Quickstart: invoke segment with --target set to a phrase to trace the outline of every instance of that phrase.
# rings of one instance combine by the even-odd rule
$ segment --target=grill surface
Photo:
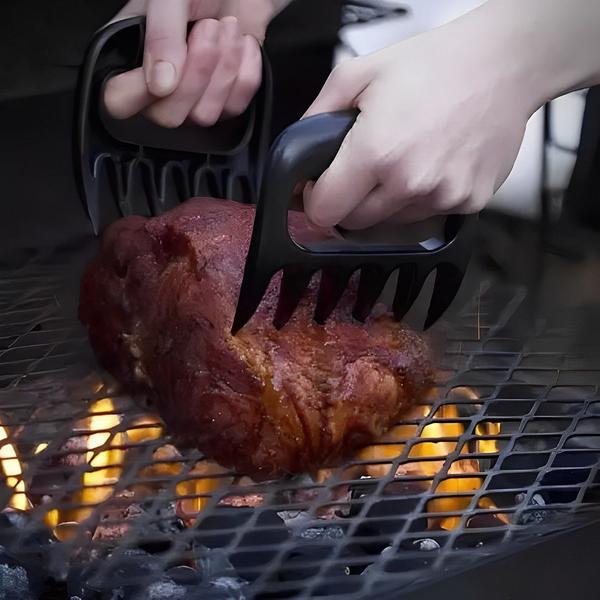
[[[479,291],[449,325],[440,366],[440,383],[427,416],[407,421],[379,459],[363,458],[329,474],[253,485],[228,473],[202,470],[207,463],[196,451],[166,457],[156,451],[170,442],[168,436],[153,436],[132,445],[136,421],[149,412],[119,392],[109,378],[96,367],[84,332],[76,320],[78,273],[93,247],[88,244],[46,255],[32,255],[19,266],[4,267],[0,281],[0,418],[8,438],[0,449],[2,459],[9,443],[20,458],[25,486],[35,507],[26,514],[5,511],[0,517],[0,577],[7,581],[2,564],[7,563],[13,587],[24,567],[31,593],[50,598],[260,598],[336,596],[347,598],[384,597],[385,592],[409,590],[505,551],[518,540],[528,543],[540,533],[568,528],[583,517],[592,519],[600,494],[600,341],[597,323],[600,311],[579,300],[557,310],[541,310],[535,301],[549,297],[544,287],[534,292],[491,276],[482,280]],[[90,413],[106,417],[93,433],[108,433],[90,445]],[[204,496],[196,519],[182,508],[201,492]],[[1,506],[16,502],[14,492],[5,487],[0,494]],[[223,506],[223,501],[248,504],[260,497],[257,507]],[[85,478],[95,472],[107,475],[100,483]],[[468,385],[478,398],[456,390]],[[436,452],[423,459],[424,443]],[[136,430],[159,428],[147,422]],[[380,477],[364,477],[367,468]]]

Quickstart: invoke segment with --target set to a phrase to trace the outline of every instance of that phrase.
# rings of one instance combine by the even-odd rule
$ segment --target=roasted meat
[[[278,294],[278,283],[275,279],[254,318],[234,337],[230,332],[254,216],[254,208],[222,200],[195,199],[157,218],[129,217],[114,223],[103,236],[100,254],[86,271],[81,285],[80,318],[86,327],[98,360],[132,393],[143,394],[154,403],[178,444],[196,446],[213,460],[259,480],[331,466],[391,428],[413,403],[425,395],[431,383],[432,370],[426,342],[382,312],[362,324],[351,318],[351,292],[324,327],[311,321],[318,281],[313,283],[292,320],[279,332],[271,325]],[[291,214],[290,227],[298,235],[310,233],[300,212]]]

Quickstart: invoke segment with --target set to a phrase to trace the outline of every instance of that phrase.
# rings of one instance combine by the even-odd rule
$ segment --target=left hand
[[[277,0],[131,0],[115,18],[119,19],[142,14],[146,14],[146,34],[143,66],[116,76],[108,82],[104,98],[108,111],[116,118],[127,118],[141,112],[159,125],[172,128],[180,125],[188,119],[202,126],[211,126],[221,118],[237,116],[245,111],[261,83],[262,67],[260,44],[263,40],[269,21],[276,13]],[[195,22],[187,40],[186,33],[188,22]]]

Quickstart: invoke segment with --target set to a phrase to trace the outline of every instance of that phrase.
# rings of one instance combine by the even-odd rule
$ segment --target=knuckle
[[[436,197],[434,203],[436,210],[441,211],[448,211],[468,204],[472,198],[472,192],[471,187],[465,184],[448,183],[445,185],[440,185],[440,192]]]
[[[170,40],[171,38],[166,32],[156,31],[151,31],[147,33],[145,41],[146,45],[152,45],[161,44],[165,42]]]
[[[219,22],[217,19],[207,18],[199,21],[195,24],[190,33],[188,39],[188,44],[204,43],[207,39],[207,31],[217,31],[219,27]]]
[[[408,197],[418,197],[427,196],[433,193],[437,186],[435,179],[429,175],[419,173],[413,169],[407,174],[405,182],[405,190]]]
[[[151,106],[145,113],[149,119],[161,127],[169,129],[175,129],[182,125],[185,119],[185,116],[182,117],[166,107],[156,108]]]
[[[205,38],[196,36],[194,39],[189,41],[188,46],[188,55],[192,57],[195,60],[203,60],[211,61],[218,56],[218,50],[215,44]]]
[[[387,176],[391,170],[391,163],[393,160],[392,154],[383,150],[380,143],[371,136],[369,136],[360,141],[360,152],[364,157],[363,159],[368,166],[373,169],[378,176],[381,177]]]
[[[212,74],[216,63],[218,59],[217,51],[213,48],[208,47],[204,50],[199,51],[194,53],[192,57],[193,64],[193,68],[197,76],[204,77],[210,77]]]
[[[485,207],[489,199],[490,198],[482,194],[480,194],[472,197],[469,201],[465,203],[464,208],[465,208],[464,212],[467,214],[477,213],[482,211]]]

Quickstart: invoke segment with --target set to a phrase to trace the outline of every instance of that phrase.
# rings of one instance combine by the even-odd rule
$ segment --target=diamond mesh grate
[[[0,430],[0,455],[5,484],[0,495],[0,577],[8,568],[15,586],[22,568],[32,596],[64,598],[268,598],[334,596],[349,598],[379,597],[387,590],[402,590],[476,562],[539,530],[566,528],[577,515],[600,500],[600,374],[596,331],[580,324],[594,322],[583,308],[546,317],[532,316],[524,289],[486,280],[477,296],[450,325],[440,365],[440,384],[427,405],[418,407],[381,442],[359,452],[354,461],[337,469],[260,485],[215,466],[195,451],[177,452],[157,418],[125,395],[95,366],[86,337],[76,318],[77,274],[87,251],[70,251],[45,259],[39,256],[16,268],[4,268],[0,284]],[[575,347],[572,332],[582,329]]]

